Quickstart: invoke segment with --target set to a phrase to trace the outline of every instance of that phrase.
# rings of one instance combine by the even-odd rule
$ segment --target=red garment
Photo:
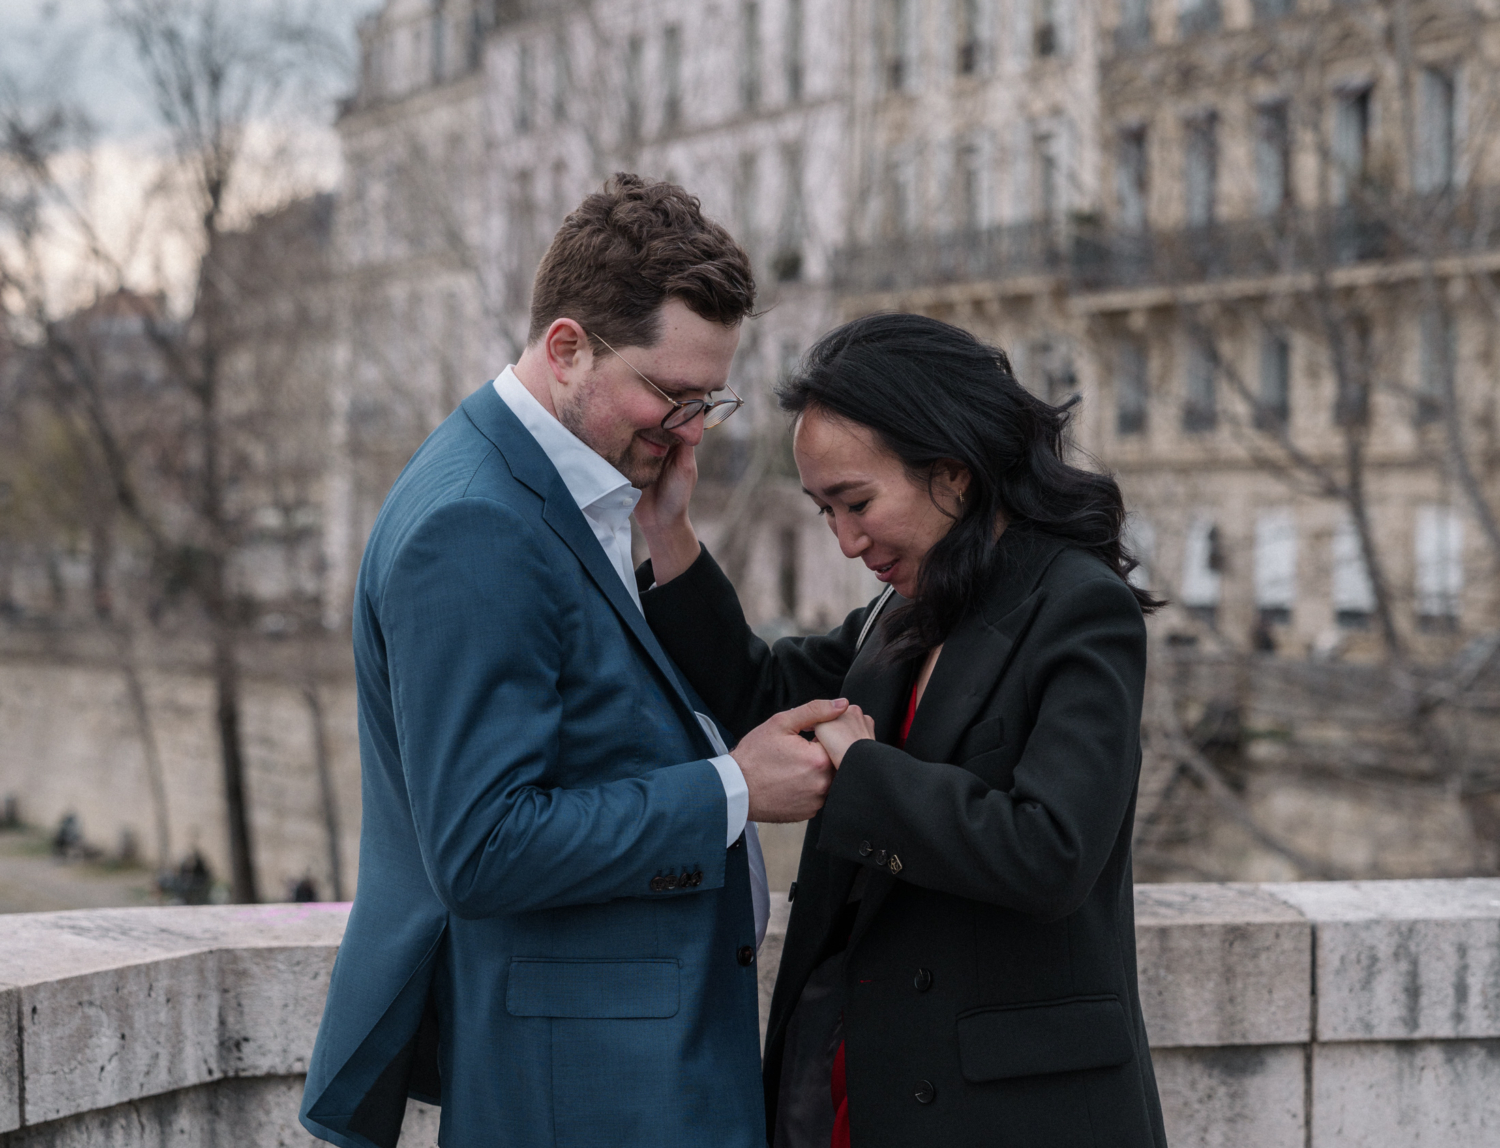
[[[845,1056],[845,1042],[841,1042],[836,1053],[831,1075],[831,1092],[835,1115],[831,1144],[831,1148],[851,1148],[849,1116],[847,1098]],[[918,704],[918,689],[914,683],[911,693],[905,717],[895,744],[897,748],[904,748],[914,719]]]
[[[846,1090],[845,1059],[845,1043],[841,1042],[836,1054],[831,1075],[831,1091],[835,1114],[831,1143],[831,1148],[851,1148],[849,1119]]]

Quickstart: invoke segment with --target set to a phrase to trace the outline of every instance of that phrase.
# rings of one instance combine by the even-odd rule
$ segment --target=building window
[[[1374,589],[1364,557],[1358,531],[1352,519],[1346,515],[1336,525],[1332,540],[1332,603],[1337,624],[1341,627],[1351,629],[1368,629],[1375,607]]]
[[[1184,153],[1184,187],[1186,224],[1190,227],[1206,227],[1213,224],[1216,210],[1218,161],[1217,117],[1215,113],[1209,112],[1184,121],[1185,144]]]
[[[804,83],[803,32],[804,17],[802,0],[787,0],[785,12],[784,49],[784,62],[787,99],[789,103],[799,103],[803,97]]]
[[[1050,129],[1036,133],[1033,142],[1033,151],[1035,155],[1037,219],[1052,228],[1062,223],[1063,213],[1062,195],[1063,191],[1058,133]]]
[[[567,98],[571,82],[571,69],[568,42],[564,33],[560,31],[553,40],[552,93],[551,106],[552,118],[555,123],[564,123],[567,118]]]
[[[983,68],[983,48],[980,0],[955,0],[957,21],[955,71],[959,76],[977,75]]]
[[[681,118],[681,93],[682,69],[681,31],[679,26],[674,24],[664,28],[662,50],[663,90],[664,95],[663,114],[664,128],[669,131],[674,130],[679,126]]]
[[[1034,0],[1034,18],[1033,31],[1035,56],[1039,59],[1049,58],[1061,54],[1060,29],[1058,18],[1058,0]]]
[[[1456,333],[1450,312],[1440,304],[1423,309],[1419,325],[1419,343],[1418,388],[1413,419],[1419,425],[1430,423],[1441,418],[1454,391],[1456,355]]]
[[[976,232],[983,227],[983,185],[980,148],[974,142],[962,143],[954,150],[954,190],[953,201],[955,222],[959,231]]]
[[[1151,0],[1121,0],[1121,19],[1114,31],[1115,50],[1123,52],[1148,45],[1152,42],[1151,14]]]
[[[889,92],[910,91],[914,81],[913,55],[916,9],[914,0],[883,0],[877,31],[879,56],[884,87]]]
[[[1259,623],[1264,626],[1290,623],[1295,604],[1298,540],[1294,514],[1288,509],[1279,509],[1261,513],[1256,521],[1254,572],[1254,590]]]
[[[1153,583],[1151,568],[1155,560],[1156,536],[1154,524],[1132,512],[1127,518],[1124,532],[1126,548],[1136,561],[1136,565],[1129,575],[1129,580],[1132,585],[1142,589],[1150,589]]]
[[[900,158],[890,157],[886,161],[881,200],[881,233],[888,238],[903,237],[910,229],[912,209],[912,179],[909,165]]]
[[[1191,433],[1199,433],[1213,430],[1217,424],[1216,392],[1217,356],[1215,349],[1205,338],[1195,336],[1188,339],[1186,351],[1185,398],[1182,413],[1182,430]]]
[[[1291,202],[1290,130],[1288,106],[1284,101],[1261,105],[1256,111],[1255,159],[1257,209],[1262,216],[1272,216],[1283,210]]]
[[[1335,391],[1334,420],[1336,425],[1344,427],[1361,426],[1367,422],[1374,361],[1372,351],[1372,331],[1368,319],[1359,313],[1347,317],[1336,329],[1335,360]]]
[[[1417,151],[1414,184],[1419,192],[1445,191],[1453,185],[1455,176],[1455,81],[1451,74],[1441,69],[1427,68],[1422,70],[1419,80]]]
[[[1221,13],[1220,0],[1179,0],[1178,19],[1179,36],[1184,39],[1216,31],[1221,27]]]
[[[1118,139],[1116,173],[1116,191],[1118,203],[1118,221],[1121,229],[1128,232],[1143,232],[1147,224],[1149,177],[1147,142],[1147,129],[1143,126],[1134,126],[1122,130]]]
[[[1432,631],[1450,631],[1456,629],[1463,586],[1463,519],[1459,512],[1449,506],[1425,505],[1417,507],[1415,536],[1416,562],[1415,583],[1418,624],[1422,629]]]
[[[1222,589],[1222,575],[1225,565],[1221,534],[1215,523],[1209,517],[1201,516],[1190,521],[1185,541],[1184,561],[1180,600],[1189,615],[1211,627],[1217,626]]]
[[[749,111],[759,107],[761,93],[761,63],[760,8],[757,0],[744,0],[741,7],[740,101],[742,110]]]
[[[753,248],[757,222],[755,213],[756,187],[758,180],[758,161],[755,152],[744,152],[739,156],[733,193],[733,213],[737,235],[741,243],[749,250]]]
[[[642,86],[644,58],[644,42],[642,36],[634,35],[627,40],[624,73],[624,99],[623,103],[624,125],[624,137],[627,142],[639,141],[642,132],[644,113],[642,95]]]
[[[1270,23],[1292,14],[1296,8],[1295,0],[1252,0],[1253,19],[1256,24]]]
[[[803,157],[801,144],[796,141],[783,145],[781,156],[783,176],[783,191],[781,217],[778,229],[777,251],[772,261],[772,271],[778,281],[787,282],[800,279],[803,265],[802,244],[804,226],[803,185]]]
[[[514,113],[515,128],[518,134],[527,134],[531,129],[533,121],[534,82],[531,50],[529,44],[521,43],[517,49],[516,98]]]
[[[440,84],[445,78],[447,66],[446,56],[447,44],[447,16],[443,0],[435,0],[430,17],[431,83]]]
[[[1335,104],[1332,142],[1333,170],[1332,199],[1337,206],[1347,204],[1358,187],[1362,186],[1367,176],[1369,136],[1371,125],[1371,89],[1342,93]]]
[[[1128,338],[1120,341],[1116,350],[1116,398],[1117,434],[1122,436],[1143,434],[1146,430],[1149,405],[1148,346],[1143,338]]]
[[[1033,343],[1029,349],[1029,360],[1041,385],[1041,393],[1048,403],[1055,406],[1063,404],[1077,394],[1077,380],[1070,347],[1063,341],[1052,338],[1044,338]]]
[[[1278,431],[1286,427],[1289,421],[1290,377],[1290,344],[1286,336],[1280,332],[1268,331],[1262,335],[1260,353],[1260,383],[1255,412],[1255,423],[1260,430]]]

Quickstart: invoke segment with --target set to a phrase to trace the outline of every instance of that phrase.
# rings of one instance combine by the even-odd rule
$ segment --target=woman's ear
[[[972,474],[967,467],[955,460],[942,460],[936,464],[935,471],[939,482],[961,501],[972,483]]]

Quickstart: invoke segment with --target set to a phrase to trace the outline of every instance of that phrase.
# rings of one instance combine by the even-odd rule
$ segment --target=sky
[[[157,119],[130,44],[110,23],[111,0],[0,0],[0,97],[66,102],[82,108],[93,129],[94,147],[65,155],[59,167],[71,190],[71,199],[131,286],[145,290],[165,290],[173,298],[190,288],[195,257],[177,233],[196,216],[183,210],[186,202],[161,191],[168,140]],[[294,196],[337,186],[341,168],[337,137],[332,128],[334,100],[351,86],[358,18],[378,5],[378,0],[216,0],[239,16],[250,6],[291,5],[314,13],[318,22],[340,43],[348,62],[347,76],[331,71],[318,99],[293,116],[251,125],[238,202],[230,211],[242,219]],[[58,225],[41,254],[55,307],[76,305],[100,289],[99,273],[79,230]],[[215,0],[181,0],[194,6]]]
[[[0,0],[0,73],[20,74],[31,86],[40,83],[69,93],[86,108],[103,137],[119,142],[149,138],[156,126],[128,45],[109,24],[110,0]],[[310,5],[324,26],[338,35],[352,62],[355,51],[355,26],[360,16],[379,6],[378,0],[318,0]],[[225,6],[238,9],[255,4],[272,9],[276,0],[220,0]]]

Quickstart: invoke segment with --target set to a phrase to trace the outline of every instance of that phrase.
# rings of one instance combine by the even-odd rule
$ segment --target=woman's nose
[[[842,552],[846,558],[857,558],[869,545],[869,539],[865,532],[846,519],[835,522],[835,532]]]

